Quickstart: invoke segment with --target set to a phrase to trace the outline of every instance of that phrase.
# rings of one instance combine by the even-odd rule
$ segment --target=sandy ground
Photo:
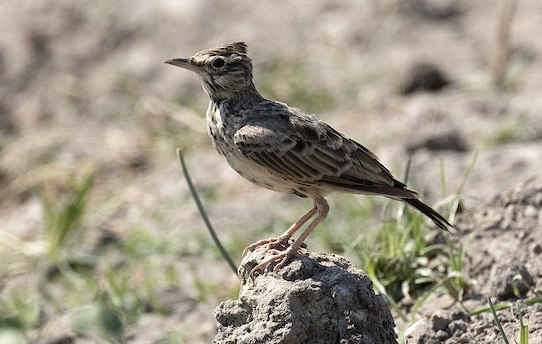
[[[84,247],[92,247],[107,232],[124,239],[138,226],[182,244],[188,254],[170,258],[180,271],[189,269],[222,285],[236,284],[223,261],[199,254],[205,230],[182,179],[174,149],[182,147],[197,185],[208,194],[210,217],[227,238],[259,220],[278,233],[295,215],[294,207],[310,205],[300,200],[254,187],[235,174],[212,148],[205,132],[204,115],[207,100],[195,76],[160,63],[167,58],[190,55],[199,50],[230,41],[247,41],[255,66],[255,82],[265,96],[286,101],[318,116],[374,151],[395,174],[401,175],[409,147],[417,147],[412,156],[411,183],[430,203],[441,198],[441,163],[445,166],[447,190],[457,190],[476,151],[479,157],[464,189],[468,215],[458,228],[463,233],[479,233],[481,222],[473,215],[505,207],[494,198],[542,171],[542,47],[542,2],[525,0],[519,3],[505,44],[499,38],[498,13],[505,1],[310,1],[277,1],[271,2],[191,0],[183,1],[28,1],[6,2],[0,8],[0,192],[0,228],[4,238],[13,236],[39,252],[43,250],[43,212],[39,189],[44,185],[60,189],[71,176],[95,170],[94,204],[85,223]],[[216,332],[212,312],[222,297],[189,306],[169,318],[147,313],[130,331],[134,344],[157,341],[164,332],[182,329],[190,343],[208,343]],[[489,258],[469,246],[481,238],[462,235],[473,261],[486,259],[486,268],[468,270],[479,282],[475,293],[485,293],[491,288],[483,281],[493,265],[516,258],[529,266],[535,284],[534,295],[540,294],[540,263],[533,264],[534,256],[516,255],[526,242],[510,238],[526,230],[510,231],[516,218],[512,216],[512,224],[491,232],[486,251],[499,253]],[[452,83],[438,93],[420,92],[403,96],[397,92],[411,67],[420,62],[429,62],[441,69]],[[541,228],[540,203],[533,203],[530,246],[538,253]],[[496,57],[503,53],[509,57],[504,73],[507,88],[499,91],[494,85]],[[191,275],[182,280],[179,294],[187,300],[195,300]],[[426,142],[451,135],[463,146],[447,142],[436,148]],[[50,320],[62,324],[62,313],[47,314]],[[9,257],[11,247],[1,247],[2,257]]]

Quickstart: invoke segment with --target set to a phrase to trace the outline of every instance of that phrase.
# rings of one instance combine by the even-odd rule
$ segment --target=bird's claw
[[[254,274],[257,270],[263,270],[267,269],[270,264],[276,261],[281,260],[278,264],[273,267],[273,271],[275,272],[287,265],[289,259],[294,256],[303,256],[299,249],[293,249],[293,247],[288,247],[285,251],[275,254],[270,257],[257,265],[251,270],[250,275]]]
[[[250,252],[254,251],[257,248],[264,245],[267,245],[266,250],[277,249],[283,250],[287,248],[288,246],[288,238],[283,238],[279,237],[277,238],[272,238],[260,240],[259,241],[248,246],[244,249],[242,253],[242,257],[243,257]]]

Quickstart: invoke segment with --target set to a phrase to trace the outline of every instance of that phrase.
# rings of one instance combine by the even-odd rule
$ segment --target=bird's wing
[[[348,138],[323,122],[300,112],[287,115],[276,114],[251,116],[251,120],[239,129],[234,137],[234,143],[241,153],[249,159],[266,169],[270,174],[304,185],[311,185],[344,192],[378,194],[400,198],[409,198],[418,197],[416,192],[406,189],[405,185],[394,179],[392,175],[378,160],[376,156],[363,146]]]

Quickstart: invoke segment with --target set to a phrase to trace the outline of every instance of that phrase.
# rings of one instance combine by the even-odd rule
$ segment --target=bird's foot
[[[242,253],[242,257],[243,257],[250,252],[261,246],[266,245],[267,245],[266,249],[268,250],[273,249],[278,249],[282,251],[286,249],[289,245],[288,244],[289,238],[283,237],[279,237],[277,238],[272,238],[260,240],[257,242],[250,245],[244,249]]]
[[[277,271],[286,266],[290,258],[294,256],[303,256],[299,249],[295,249],[292,245],[286,249],[286,250],[279,253],[273,255],[256,266],[252,269],[250,273],[251,275],[258,270],[264,270],[273,262],[281,260],[273,269],[273,271]]]

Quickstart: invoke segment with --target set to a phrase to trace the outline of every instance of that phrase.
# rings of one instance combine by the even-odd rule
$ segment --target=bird
[[[447,231],[454,227],[442,215],[420,200],[420,194],[395,178],[370,150],[313,115],[281,102],[264,98],[257,90],[253,81],[253,65],[245,42],[231,42],[197,52],[192,57],[167,59],[164,63],[183,68],[196,74],[210,100],[206,114],[207,130],[214,146],[232,168],[250,182],[273,191],[311,198],[315,205],[279,237],[261,240],[245,248],[243,255],[263,245],[274,254],[253,268],[252,272],[266,269],[271,263],[277,262],[273,270],[286,266],[291,257],[302,254],[300,250],[306,238],[329,214],[329,206],[325,197],[334,192],[371,195],[379,195],[406,203],[431,219],[437,227]],[[290,238],[306,225],[295,241]]]

